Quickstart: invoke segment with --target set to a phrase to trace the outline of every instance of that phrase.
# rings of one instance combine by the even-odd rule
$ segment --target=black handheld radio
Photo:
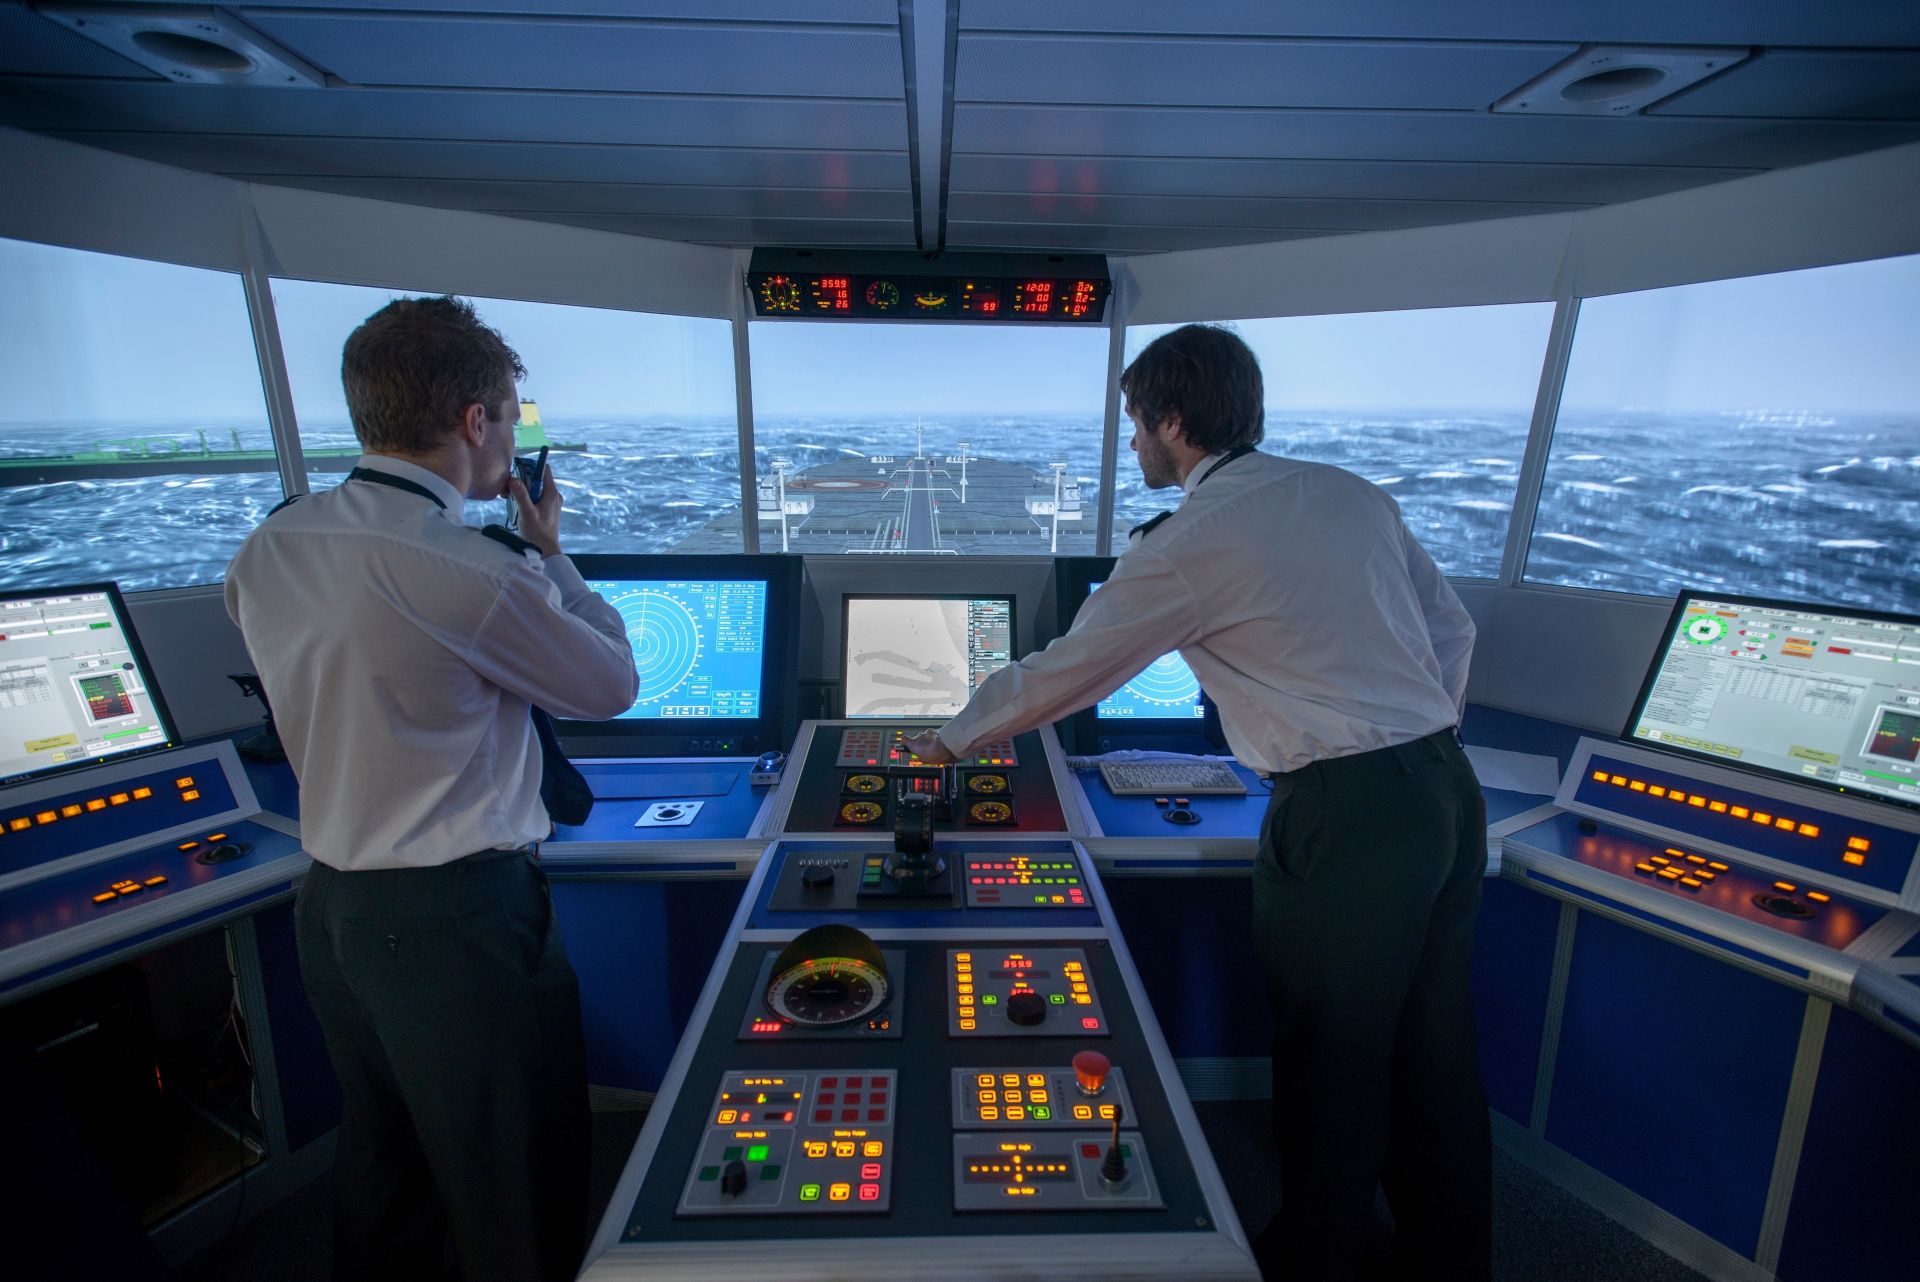
[[[538,505],[544,493],[544,481],[549,448],[543,444],[536,459],[530,460],[518,457],[513,458],[513,464],[528,493],[529,500]]]

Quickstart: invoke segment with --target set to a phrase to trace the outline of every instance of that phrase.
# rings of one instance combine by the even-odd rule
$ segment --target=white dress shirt
[[[617,612],[589,589],[568,557],[518,553],[460,523],[465,500],[450,483],[427,469],[390,457],[367,454],[358,465],[421,485],[446,505],[386,484],[353,480],[280,509],[249,536],[227,570],[224,598],[254,660],[301,791],[301,843],[316,859],[341,870],[432,866],[483,850],[516,848],[546,838],[550,822],[539,795],[543,760],[529,720],[530,702],[560,717],[609,718],[632,706],[638,683],[625,626]]]
[[[1108,581],[1083,604],[1069,632],[1044,649],[991,675],[940,733],[945,746],[963,760],[972,745],[1029,729],[1096,703],[1171,649],[1178,649],[1218,708],[1228,744],[1241,763],[1266,773],[1415,740],[1459,723],[1475,627],[1448,582],[1403,523],[1397,503],[1381,488],[1339,468],[1251,452],[1235,459],[1212,454],[1190,472],[1182,506],[1120,556]]]

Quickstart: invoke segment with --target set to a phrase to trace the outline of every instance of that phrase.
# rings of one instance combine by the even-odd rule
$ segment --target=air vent
[[[43,4],[35,7],[39,14],[177,83],[272,88],[325,88],[325,75],[223,9],[136,5],[91,5]]]
[[[1750,57],[1747,48],[1684,48],[1593,44],[1493,104],[1493,112],[1531,114],[1623,116],[1637,113]]]

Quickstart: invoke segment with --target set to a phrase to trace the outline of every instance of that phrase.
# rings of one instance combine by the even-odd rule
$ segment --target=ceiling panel
[[[1258,227],[1233,228],[1133,227],[1092,224],[1083,225],[952,222],[946,244],[949,250],[989,249],[1057,252],[1064,242],[1084,251],[1129,255],[1298,239],[1314,236],[1348,234],[1351,228],[1277,230]]]
[[[192,169],[215,156],[224,175],[272,181],[276,175],[389,177],[480,178],[723,187],[815,187],[909,191],[910,181],[905,152],[803,151],[537,143],[506,143],[164,134],[63,132],[69,140]]]
[[[954,193],[949,200],[949,217],[955,221],[1134,226],[1301,228],[1371,230],[1570,211],[1590,206],[1564,203],[1526,202],[1231,198],[1176,196],[1111,196]]]
[[[811,24],[844,23],[891,25],[898,21],[898,0],[808,0],[802,8],[790,0],[354,0],[346,6],[339,0],[271,0],[234,9],[249,14],[281,10],[336,10],[344,8],[384,13],[477,13],[543,16],[564,15],[716,21],[787,22],[802,19]],[[172,5],[179,0],[121,0],[133,4]]]
[[[152,80],[162,79],[157,74],[19,5],[0,2],[0,74],[21,73],[84,77],[121,77]]]
[[[1134,105],[1333,107],[1480,110],[1572,54],[1579,46],[1534,44],[1489,45],[1377,42],[1104,38],[1033,36],[962,36],[958,45],[954,98],[962,102],[1120,103]]]
[[[1842,4],[1808,3],[1804,0],[1743,0],[1739,3],[1675,3],[1671,0],[1576,0],[1570,4],[1540,0],[1450,0],[1443,6],[1408,0],[1356,4],[1355,0],[1202,0],[1054,0],[1038,6],[1029,0],[963,0],[959,14],[962,29],[1148,32],[1274,36],[1532,40],[1696,44],[1841,46],[1920,43],[1920,9],[1909,0],[1855,0]]]
[[[1326,158],[1723,166],[1769,168],[1804,163],[1920,139],[1920,125],[1828,122],[1750,122],[1642,117],[1628,120],[1546,116],[1451,113],[1314,112],[1209,109],[1189,110],[1078,107],[1038,110],[1022,106],[956,104],[952,145],[955,153]]]
[[[1650,109],[1654,115],[1893,120],[1920,120],[1920,49],[1876,52],[1772,51]]]
[[[967,154],[954,157],[951,178],[953,192],[1085,193],[1090,195],[1179,193],[1191,196],[1406,198],[1438,200],[1506,200],[1602,203],[1641,198],[1760,172],[1756,169],[1606,165],[1579,165],[1161,157],[1012,156]]]
[[[677,218],[611,214],[563,214],[499,210],[501,214],[613,232],[695,243],[719,245],[802,247],[841,246],[883,249],[912,249],[915,245],[915,225],[909,221],[846,221],[757,218],[746,219],[717,217]]]
[[[908,193],[809,189],[697,188],[655,187],[620,184],[450,180],[383,178],[282,176],[275,185],[312,187],[345,195],[439,207],[492,211],[650,215],[692,217],[883,221],[912,219]]]
[[[248,20],[301,57],[355,85],[471,86],[646,93],[898,98],[905,92],[898,29],[774,29],[750,26],[476,17],[392,17],[374,14],[309,14],[252,10]]]
[[[753,147],[897,150],[905,144],[906,118],[904,102],[764,99],[689,99],[520,92],[385,89],[290,91],[41,79],[0,82],[0,124],[51,132],[69,129],[474,140],[489,141],[625,143],[701,147]]]

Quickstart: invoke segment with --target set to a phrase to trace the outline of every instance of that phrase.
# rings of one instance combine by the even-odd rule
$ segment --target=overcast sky
[[[1654,407],[1678,411],[1767,410],[1916,415],[1920,400],[1920,256],[1589,300],[1583,306],[1565,397],[1574,408]],[[0,421],[93,424],[265,421],[241,282],[233,275],[0,239],[0,372],[6,391]],[[755,322],[750,331],[756,417],[1100,414],[1104,400],[1106,330],[964,325]],[[1236,327],[1260,355],[1272,408],[1526,410],[1535,394],[1552,309],[1543,303],[1507,306],[1239,322]],[[537,398],[549,423],[624,417],[733,415],[731,332],[726,322],[480,299],[480,312],[519,350],[531,372],[522,394]],[[339,346],[352,327],[392,295],[377,289],[277,281],[274,292],[297,409],[306,422],[344,421],[338,376]],[[1130,332],[1129,356],[1165,327]]]

